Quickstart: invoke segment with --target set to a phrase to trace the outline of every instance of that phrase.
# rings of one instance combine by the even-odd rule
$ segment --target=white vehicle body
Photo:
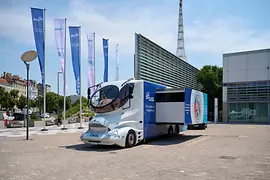
[[[145,139],[148,139],[163,134],[177,134],[182,131],[186,130],[186,125],[191,124],[197,124],[191,120],[190,115],[187,119],[185,114],[186,110],[185,106],[187,102],[156,102],[156,94],[159,94],[159,90],[167,93],[164,86],[141,80],[129,80],[127,81],[119,81],[102,83],[96,90],[90,99],[89,103],[96,115],[93,118],[89,123],[89,129],[84,133],[80,137],[83,142],[87,144],[117,145],[123,147],[130,147],[135,145]],[[204,114],[203,116],[198,123],[202,123],[206,121]],[[170,103],[177,103],[173,105]],[[182,88],[181,92],[184,93]]]
[[[9,116],[4,112],[5,113],[0,113],[0,120],[14,120],[14,116]]]
[[[43,113],[39,116],[42,118],[50,118],[50,114],[48,113],[43,114],[45,113]]]

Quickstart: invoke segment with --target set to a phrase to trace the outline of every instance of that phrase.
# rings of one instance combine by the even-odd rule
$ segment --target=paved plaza
[[[57,127],[53,127],[46,133],[40,133],[40,128],[36,129],[31,129],[31,140],[25,141],[24,136],[12,137],[6,137],[11,135],[1,131],[0,144],[0,180],[80,180],[84,179],[93,180],[176,180],[182,179],[189,180],[211,180],[234,180],[239,179],[266,180],[270,179],[270,125],[246,125],[212,124],[205,130],[189,130],[180,135],[171,138],[167,137],[161,137],[144,144],[128,149],[111,146],[94,146],[84,145],[79,139],[80,133],[76,126],[79,125],[73,124],[74,127],[64,132]]]
[[[83,121],[82,126],[85,129],[78,129],[79,126],[80,128],[80,123],[69,124],[65,125],[65,127],[69,128],[66,130],[61,130],[61,129],[63,126],[64,125],[59,126],[55,125],[51,126],[46,126],[46,129],[48,129],[48,131],[42,131],[40,130],[44,128],[42,127],[30,127],[29,130],[29,136],[42,135],[49,135],[65,133],[73,133],[86,131],[88,127],[88,123]],[[12,128],[0,129],[0,138],[7,137],[25,137],[26,135],[26,127],[22,127],[24,128]]]

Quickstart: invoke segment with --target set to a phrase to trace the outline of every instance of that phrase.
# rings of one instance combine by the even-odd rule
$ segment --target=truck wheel
[[[131,147],[135,145],[136,141],[136,136],[134,131],[132,130],[130,130],[127,135],[126,140],[126,147]]]
[[[177,124],[175,127],[175,135],[178,135],[180,130],[179,131],[179,126]]]
[[[170,125],[168,129],[168,135],[171,136],[173,135],[173,129],[171,125]]]
[[[207,126],[206,123],[204,123],[200,125],[200,129],[201,129],[205,130]]]

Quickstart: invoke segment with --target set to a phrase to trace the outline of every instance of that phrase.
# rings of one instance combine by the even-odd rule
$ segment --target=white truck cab
[[[171,118],[172,114],[172,110],[164,108],[155,108],[160,106],[156,101],[156,92],[165,90],[167,87],[142,80],[136,80],[130,79],[126,81],[121,81],[107,82],[96,85],[94,93],[90,96],[90,87],[88,90],[88,102],[89,106],[95,113],[95,115],[91,121],[89,121],[89,127],[87,131],[81,135],[81,139],[85,144],[115,145],[113,144],[123,147],[131,147],[145,139],[148,139],[163,134],[176,134],[186,129],[185,118],[185,101],[177,102],[181,104],[178,108],[174,108],[173,110],[177,116],[181,114],[178,118],[173,118],[172,121],[168,121],[166,117]],[[205,118],[203,118],[199,123],[207,122]],[[188,119],[189,124],[195,124]],[[169,106],[174,102],[167,102]],[[163,100],[158,103],[165,103]],[[183,88],[180,92],[184,93]],[[205,113],[202,109],[201,113]]]

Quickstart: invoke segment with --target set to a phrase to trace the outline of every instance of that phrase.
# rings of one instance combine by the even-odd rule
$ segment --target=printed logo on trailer
[[[38,22],[43,21],[43,19],[40,15],[38,18],[33,18],[33,21],[37,21]]]
[[[146,98],[145,96],[146,100],[153,102],[154,102],[154,97],[151,97],[149,92],[146,93]]]
[[[61,27],[60,27],[55,28],[56,31],[61,31],[65,29]]]
[[[71,38],[79,37],[79,34],[77,33],[73,34],[71,34]]]
[[[198,124],[200,122],[200,118],[201,114],[202,113],[200,108],[201,102],[201,98],[198,92],[197,91],[194,97],[193,111],[195,116],[195,120]]]

